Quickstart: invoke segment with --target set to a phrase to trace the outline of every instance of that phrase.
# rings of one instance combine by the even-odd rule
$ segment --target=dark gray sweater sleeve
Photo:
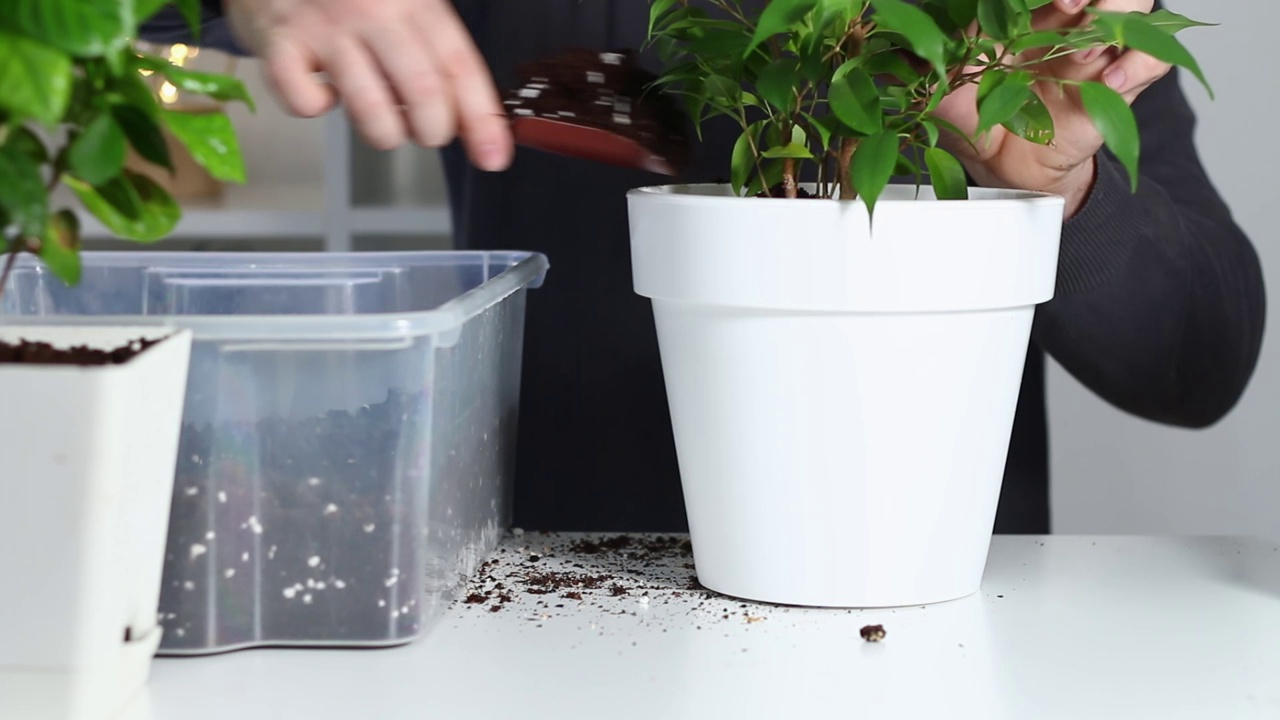
[[[1215,424],[1235,406],[1252,376],[1259,355],[1265,319],[1265,289],[1258,255],[1208,178],[1194,143],[1195,116],[1174,71],[1145,91],[1133,105],[1141,130],[1142,151],[1139,190],[1131,193],[1124,167],[1105,150],[1098,155],[1096,185],[1082,210],[1064,225],[1057,296],[1038,311],[1034,340],[1079,381],[1117,408],[1156,422],[1196,428]]]

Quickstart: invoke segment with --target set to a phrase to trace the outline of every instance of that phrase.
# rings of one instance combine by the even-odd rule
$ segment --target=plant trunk
[[[22,246],[15,246],[9,250],[8,256],[4,263],[3,270],[0,274],[0,299],[2,299],[10,277],[22,248]]]
[[[783,165],[783,181],[784,196],[792,200],[798,196],[798,185],[796,175],[796,163],[794,158],[785,158]]]
[[[845,200],[855,199],[857,195],[857,190],[853,185],[850,177],[851,161],[857,142],[852,138],[842,138],[838,160],[838,180],[840,187],[840,199]]]

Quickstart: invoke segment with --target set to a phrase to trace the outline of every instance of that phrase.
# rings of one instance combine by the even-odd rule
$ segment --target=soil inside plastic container
[[[289,644],[380,644],[415,635],[420,626],[424,566],[418,533],[428,460],[425,429],[430,413],[429,394],[390,392],[385,401],[350,410],[333,410],[318,416],[183,426],[160,611],[166,635],[162,649],[200,651],[214,647]]]
[[[55,365],[100,366],[125,364],[160,341],[158,340],[139,339],[110,350],[97,349],[82,345],[68,348],[59,348],[49,343],[24,340],[16,343],[0,342],[0,364]]]

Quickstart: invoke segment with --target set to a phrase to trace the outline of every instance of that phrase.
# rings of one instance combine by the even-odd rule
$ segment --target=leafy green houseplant
[[[1099,81],[1061,80],[1037,70],[1049,62],[1096,46],[1138,50],[1205,77],[1175,34],[1198,23],[1171,12],[1120,14],[1091,9],[1080,26],[1047,32],[1033,26],[1033,14],[1050,0],[704,0],[651,0],[650,41],[666,65],[651,92],[668,92],[683,100],[700,133],[713,117],[738,130],[727,183],[646,186],[627,193],[634,289],[652,303],[697,570],[702,585],[728,595],[784,604],[865,607],[918,605],[964,597],[980,589],[1037,307],[1054,297],[1066,198],[1046,191],[978,186],[963,160],[995,133],[1029,151],[1058,142],[1052,109],[1066,93],[1137,184],[1140,133],[1126,98]],[[949,98],[972,99],[975,128],[952,125]]]
[[[1089,23],[1058,31],[1034,30],[1031,14],[1052,0],[813,0],[771,0],[757,16],[750,16],[738,0],[711,0],[712,13],[683,0],[653,0],[649,39],[668,65],[658,84],[682,97],[696,122],[722,115],[733,118],[743,130],[731,157],[734,190],[796,197],[801,173],[810,170],[821,197],[863,198],[871,208],[893,176],[928,175],[938,198],[967,199],[965,169],[942,141],[948,136],[973,144],[996,125],[1031,143],[1052,144],[1055,124],[1038,92],[1076,92],[1111,151],[1123,162],[1136,186],[1140,135],[1126,99],[1100,81],[1063,80],[1035,74],[1037,66],[1101,45],[1137,50],[1188,70],[1206,82],[1196,61],[1174,34],[1199,23],[1165,9],[1149,14],[1089,10]],[[969,85],[976,86],[979,121],[976,133],[957,128],[935,112],[946,97]]]
[[[77,213],[54,202],[56,188],[67,185],[81,205],[120,238],[147,243],[167,237],[182,216],[180,206],[158,183],[124,166],[128,147],[156,166],[172,169],[164,130],[183,143],[196,161],[220,181],[244,182],[244,165],[231,120],[221,112],[194,114],[166,110],[145,82],[142,73],[159,73],[182,92],[254,105],[242,82],[231,76],[187,70],[158,57],[136,52],[133,44],[139,25],[172,3],[167,0],[13,0],[0,6],[0,252],[8,253],[0,279],[1,295],[19,254],[33,253],[64,282],[75,285],[81,278]],[[178,0],[177,5],[199,39],[199,0]]]
[[[0,717],[102,718],[118,713],[145,682],[163,631],[156,619],[192,342],[191,331],[167,326],[60,322],[37,311],[32,319],[9,317],[0,326],[0,393],[11,406],[30,410],[0,418],[0,488],[12,499],[0,512],[0,574],[24,590],[0,595]],[[200,164],[222,180],[243,181],[244,168],[230,121],[224,114],[179,114],[162,107],[140,73],[157,72],[185,92],[251,103],[245,88],[234,78],[188,71],[132,49],[139,24],[167,4],[159,0],[8,0],[0,5],[0,248],[6,255],[0,275],[0,298],[17,305],[5,288],[20,275],[31,282],[30,296],[39,297],[54,283],[74,286],[82,282],[78,213],[56,201],[61,186],[118,237],[149,243],[168,235],[180,218],[180,207],[155,181],[125,168],[127,148],[160,167],[171,166],[164,130],[181,140]],[[199,0],[180,0],[177,4],[196,31]],[[111,282],[95,272],[84,284]],[[29,264],[18,262],[24,252],[39,257]]]

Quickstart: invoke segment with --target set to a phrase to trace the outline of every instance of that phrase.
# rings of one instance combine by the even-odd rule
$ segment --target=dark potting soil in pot
[[[163,650],[198,651],[214,647],[282,643],[385,643],[415,636],[420,628],[420,602],[426,565],[421,550],[422,500],[426,491],[429,396],[391,392],[384,402],[353,411],[335,410],[316,417],[183,427],[159,615],[166,632]]]
[[[59,348],[45,342],[21,341],[16,343],[0,342],[0,364],[58,365],[101,366],[124,364],[160,341],[140,339],[110,350],[97,349],[82,345],[68,348]]]
[[[505,105],[513,121],[518,142],[535,147],[615,164],[639,166],[668,174],[678,174],[688,161],[690,142],[687,117],[660,88],[648,86],[658,77],[638,66],[631,51],[602,52],[572,48],[547,59],[522,64],[515,69],[521,83],[506,94]],[[635,148],[620,147],[616,140],[631,141]]]

